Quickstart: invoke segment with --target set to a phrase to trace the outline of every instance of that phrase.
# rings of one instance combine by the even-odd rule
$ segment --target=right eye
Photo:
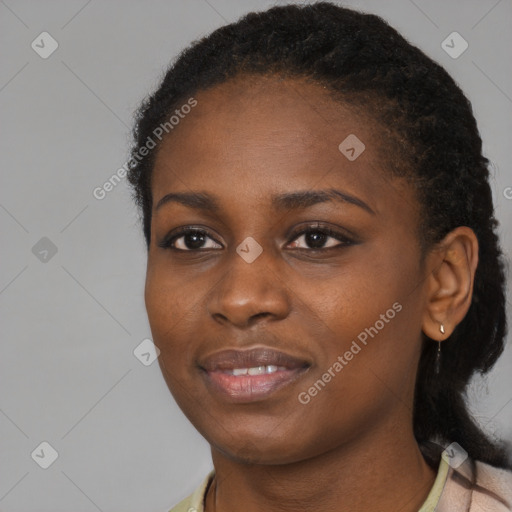
[[[209,239],[218,244],[209,234],[207,230],[196,228],[184,227],[170,236],[166,236],[158,245],[160,247],[177,251],[191,252],[200,250],[206,239]],[[201,250],[206,250],[216,249],[219,247],[206,247]],[[179,242],[180,238],[184,241]],[[181,245],[181,247],[177,247],[177,245]]]

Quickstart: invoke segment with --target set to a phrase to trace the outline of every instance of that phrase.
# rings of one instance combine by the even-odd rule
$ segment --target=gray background
[[[132,354],[136,346],[151,336],[143,302],[146,254],[136,212],[125,179],[100,202],[91,194],[127,161],[133,111],[148,92],[152,91],[173,56],[193,40],[251,10],[262,10],[277,2],[249,0],[55,1],[1,0],[0,5],[0,41],[3,62],[0,70],[1,154],[0,221],[2,236],[0,276],[1,338],[0,381],[0,510],[5,512],[26,511],[165,511],[192,491],[211,467],[208,445],[181,414],[170,394],[156,362],[146,367]],[[509,0],[437,1],[415,0],[360,0],[343,4],[381,15],[411,41],[444,66],[470,97],[484,142],[485,153],[493,163],[493,190],[504,251],[511,255],[512,188],[511,160],[512,134],[511,20],[512,6]],[[511,344],[486,382],[474,381],[469,394],[476,416],[488,432],[512,441]],[[60,46],[48,59],[42,59],[30,46],[43,30],[49,32]],[[469,42],[469,48],[455,60],[441,48],[441,42],[455,30]],[[58,452],[58,458],[47,470],[38,466],[30,454],[45,440]],[[58,248],[42,262],[31,249],[45,236]]]

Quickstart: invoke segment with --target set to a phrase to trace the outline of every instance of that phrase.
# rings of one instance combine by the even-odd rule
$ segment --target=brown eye
[[[180,251],[195,251],[209,249],[217,249],[219,244],[212,238],[211,238],[206,230],[194,228],[183,228],[178,232],[166,237],[163,241],[158,244],[160,247]],[[208,239],[213,241],[217,246],[202,247]]]
[[[322,250],[352,245],[354,242],[342,234],[327,227],[320,227],[314,226],[303,230],[295,234],[293,240],[292,247],[301,249]],[[302,239],[306,247],[298,247],[298,241]],[[327,242],[328,246],[324,246]]]

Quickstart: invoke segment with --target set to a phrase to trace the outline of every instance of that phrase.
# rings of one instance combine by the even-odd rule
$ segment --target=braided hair
[[[406,178],[415,188],[422,212],[418,235],[423,255],[456,226],[469,226],[476,234],[479,244],[479,259],[471,304],[467,314],[444,344],[439,376],[434,373],[436,344],[424,336],[415,389],[413,416],[414,435],[417,441],[457,442],[474,458],[498,467],[512,468],[505,443],[490,439],[475,422],[467,408],[465,392],[471,377],[477,372],[483,374],[489,371],[503,351],[506,328],[504,265],[497,235],[487,159],[482,155],[482,143],[470,103],[460,88],[443,68],[406,40],[380,17],[362,13],[327,2],[313,4],[277,6],[261,12],[252,12],[196,41],[180,53],[166,72],[157,90],[143,101],[137,112],[128,178],[133,190],[133,198],[140,210],[144,236],[149,249],[152,202],[150,181],[158,144],[141,159],[141,151],[157,127],[166,121],[175,110],[196,92],[244,75],[275,75],[308,79],[326,88],[335,100],[355,105],[381,123],[392,149],[383,156],[388,173]]]

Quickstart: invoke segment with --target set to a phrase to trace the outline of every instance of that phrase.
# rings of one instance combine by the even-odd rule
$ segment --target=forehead
[[[243,76],[215,86],[207,90],[200,91],[194,96],[198,104],[181,121],[164,142],[163,146],[175,150],[184,143],[199,144],[206,149],[229,137],[231,142],[237,144],[232,149],[231,154],[236,156],[235,150],[241,152],[252,149],[251,140],[254,145],[265,144],[270,149],[276,147],[293,149],[294,153],[312,145],[322,148],[335,144],[345,132],[358,132],[360,138],[368,139],[368,133],[376,122],[360,110],[356,113],[355,108],[334,101],[325,87],[299,79],[281,79],[263,76],[247,77]]]
[[[231,200],[245,195],[264,197],[272,192],[341,185],[346,189],[373,196],[382,179],[384,163],[379,156],[381,140],[378,124],[368,115],[333,100],[326,89],[319,85],[301,80],[259,76],[234,79],[196,94],[197,105],[187,114],[163,141],[158,151],[152,177],[153,205],[170,190],[207,189],[220,196],[229,192]],[[343,152],[349,145],[362,152],[355,160],[349,159]]]

